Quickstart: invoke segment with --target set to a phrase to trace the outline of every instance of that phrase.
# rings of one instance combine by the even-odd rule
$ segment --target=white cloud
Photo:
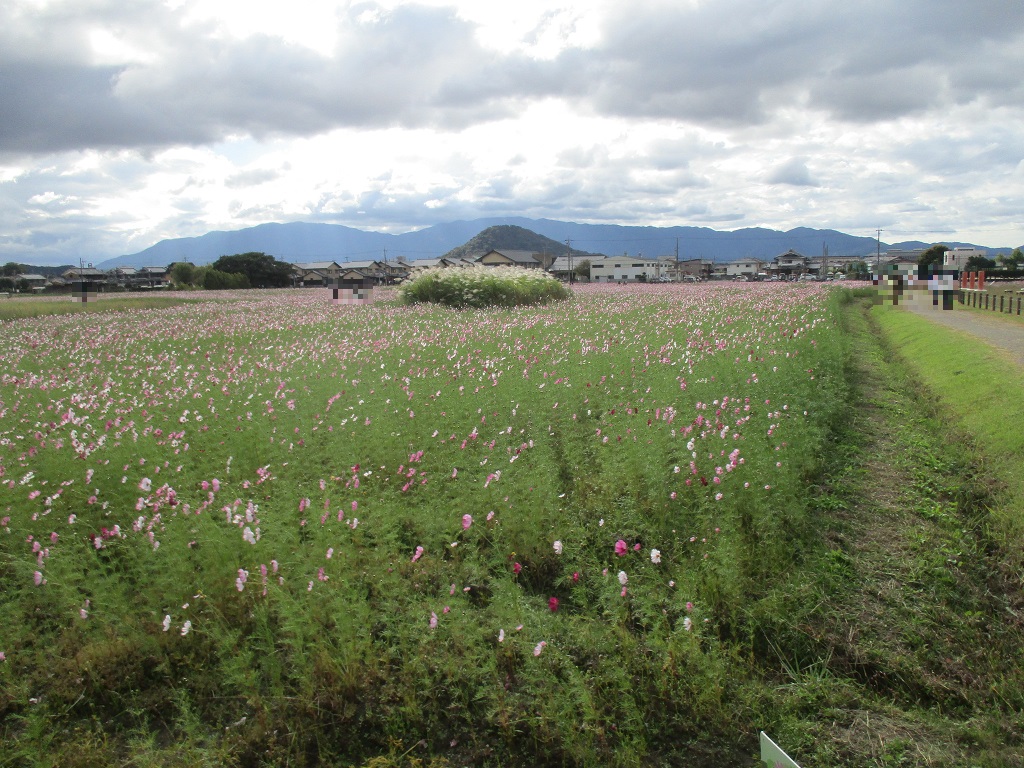
[[[891,228],[926,236],[935,229],[954,229],[960,239],[1001,246],[1024,243],[1019,185],[1024,142],[1017,127],[1024,116],[1024,6],[990,0],[967,4],[936,0],[870,5],[788,0],[768,6],[749,0],[708,3],[521,0],[516,4],[448,0],[245,4],[224,0],[118,3],[101,0],[11,1],[0,12],[0,257],[59,259],[82,252],[97,259],[139,249],[161,238],[302,218],[396,231],[447,220],[498,214],[646,224],[729,223],[777,227]]]

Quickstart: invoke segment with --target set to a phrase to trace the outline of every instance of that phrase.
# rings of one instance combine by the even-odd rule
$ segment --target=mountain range
[[[95,266],[103,270],[121,266],[163,266],[176,261],[189,261],[197,265],[207,264],[224,255],[260,251],[289,262],[380,260],[403,256],[411,261],[421,258],[436,258],[455,250],[490,227],[520,227],[557,243],[559,254],[571,246],[574,254],[640,254],[657,257],[678,254],[680,259],[697,258],[724,261],[750,257],[770,259],[791,249],[808,256],[819,256],[826,247],[830,256],[872,256],[878,249],[916,249],[931,245],[924,242],[878,243],[874,238],[850,235],[834,230],[799,228],[786,231],[758,228],[723,231],[691,226],[662,227],[575,223],[546,219],[507,217],[445,223],[402,234],[371,232],[334,224],[300,222],[263,224],[234,231],[215,231],[196,237],[167,239],[137,253],[110,259]],[[1011,248],[988,248],[989,256],[1010,252]],[[951,247],[972,245],[967,243],[942,241]],[[488,246],[512,248],[508,242]]]

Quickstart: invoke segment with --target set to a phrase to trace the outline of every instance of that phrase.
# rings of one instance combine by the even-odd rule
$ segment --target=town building
[[[657,259],[645,258],[641,256],[631,257],[627,255],[616,257],[590,258],[590,278],[592,282],[656,282],[660,277],[660,268]]]

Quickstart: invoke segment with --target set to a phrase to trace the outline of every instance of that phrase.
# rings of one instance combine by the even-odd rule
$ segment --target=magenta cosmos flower
[[[625,541],[620,539],[616,542],[615,547],[615,553],[619,556],[624,556],[628,551],[628,546]]]

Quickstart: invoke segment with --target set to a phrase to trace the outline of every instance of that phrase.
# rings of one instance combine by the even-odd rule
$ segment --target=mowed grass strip
[[[927,319],[889,306],[875,307],[873,315],[889,341],[899,352],[916,375],[943,403],[950,421],[972,436],[978,460],[989,474],[998,479],[1004,487],[996,489],[993,515],[994,533],[1002,543],[1019,552],[1024,536],[1024,470],[1019,459],[1024,452],[1024,431],[1019,427],[1024,419],[1024,384],[1019,367],[1003,358],[998,351],[969,335],[934,324]]]
[[[826,450],[827,473],[808,489],[818,513],[820,541],[787,581],[750,609],[756,650],[767,682],[775,682],[770,703],[763,703],[765,729],[805,768],[848,766],[933,766],[969,768],[1023,766],[1020,739],[1024,701],[1022,594],[1019,581],[1003,564],[1005,553],[989,537],[989,483],[956,432],[950,433],[942,407],[880,330],[870,309],[851,301],[842,320],[851,344],[847,370],[853,408]]]
[[[151,309],[161,309],[193,303],[197,300],[163,296],[141,297],[129,297],[111,296],[83,303],[69,296],[40,298],[14,299],[0,301],[0,322],[51,315],[64,315]]]

